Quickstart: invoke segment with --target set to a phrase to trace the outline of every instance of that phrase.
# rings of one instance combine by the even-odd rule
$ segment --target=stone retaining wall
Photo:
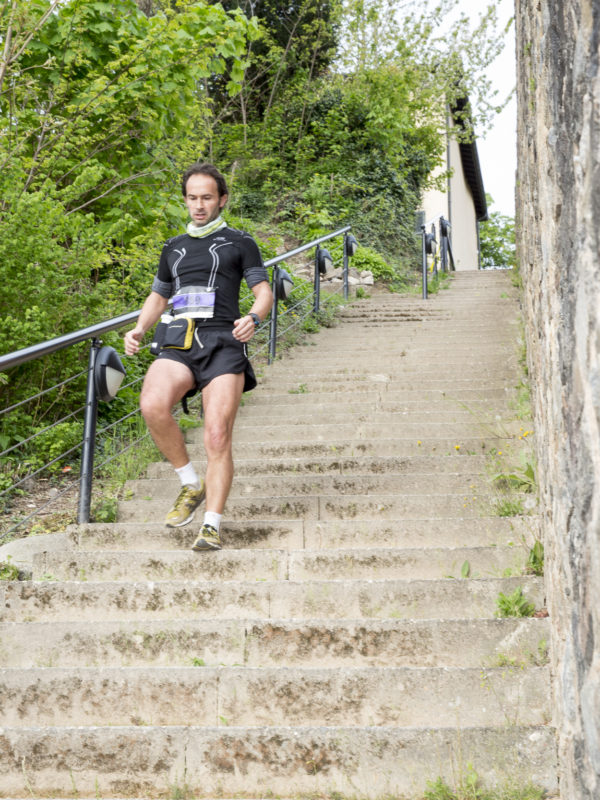
[[[534,394],[538,456],[538,468],[546,552],[546,585],[553,630],[554,705],[559,735],[559,761],[561,765],[561,796],[566,800],[600,797],[600,247],[600,81],[599,70],[600,4],[595,0],[516,0],[519,119],[518,124],[519,160],[517,190],[519,257],[524,282],[530,369]]]

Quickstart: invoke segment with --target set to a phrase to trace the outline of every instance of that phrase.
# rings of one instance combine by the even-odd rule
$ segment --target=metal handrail
[[[451,223],[440,214],[428,222],[421,225],[422,249],[422,299],[428,299],[428,281],[427,254],[434,256],[434,276],[437,277],[438,272],[436,255],[437,251],[436,222],[439,229],[441,259],[441,268],[444,273],[450,270],[455,271],[455,265],[451,245],[450,237]],[[431,232],[426,232],[429,226]],[[450,260],[450,266],[448,263],[448,255]]]
[[[139,315],[140,311],[133,311],[74,332],[34,345],[22,349],[0,357],[0,372],[27,362],[55,352],[91,338],[97,338],[103,334],[120,328],[128,323],[136,320]],[[266,267],[274,266],[280,263],[335,237],[348,232],[352,226],[346,226],[336,231],[323,236],[295,249],[270,259],[264,263]]]
[[[87,373],[87,380],[85,405],[69,417],[85,409],[83,441],[38,469],[35,473],[29,474],[0,494],[4,495],[16,485],[22,485],[29,479],[76,450],[82,449],[80,477],[78,481],[73,481],[58,497],[69,491],[77,484],[80,488],[78,523],[89,522],[94,454],[96,439],[96,423],[98,404],[94,382],[95,358],[101,343],[98,336],[118,329],[136,320],[140,312],[135,310],[87,327],[5,355],[0,356],[0,372],[30,362],[91,339],[88,368],[73,377],[80,377]],[[315,247],[315,292],[320,291],[316,283],[319,278],[317,260],[320,244],[344,234],[344,247],[343,282],[344,298],[348,298],[348,233],[352,227],[348,225],[265,261],[265,267],[273,267],[272,280],[275,301],[269,322],[264,322],[261,327],[269,326],[269,336],[266,343],[269,364],[276,355],[277,336],[278,304],[283,299],[277,296],[278,272],[280,263]],[[318,296],[314,303],[309,302],[310,294],[298,302],[309,307],[306,316],[283,329],[282,334],[293,328],[311,314],[319,311]],[[31,401],[57,388],[74,379],[70,378],[0,412],[0,415]],[[12,527],[8,532],[16,529],[48,505],[51,500]],[[1,456],[30,441],[53,425],[2,452]],[[97,432],[108,429],[139,412],[139,408]],[[281,316],[286,315],[291,310],[287,307]]]

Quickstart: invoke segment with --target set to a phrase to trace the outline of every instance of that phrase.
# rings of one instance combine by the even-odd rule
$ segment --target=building
[[[479,243],[479,222],[488,220],[488,211],[477,149],[476,141],[466,142],[458,141],[456,136],[446,134],[446,164],[438,172],[448,171],[449,175],[445,192],[432,188],[424,194],[422,205],[421,216],[427,224],[443,215],[451,224],[451,242],[456,270],[471,270],[480,268]],[[449,113],[450,128],[460,128],[464,131],[468,125],[468,118],[465,114],[469,100],[465,98],[456,103]]]

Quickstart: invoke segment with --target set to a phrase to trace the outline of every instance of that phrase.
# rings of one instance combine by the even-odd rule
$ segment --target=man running
[[[248,234],[228,227],[220,215],[228,199],[226,180],[212,164],[198,163],[188,168],[182,177],[182,193],[191,218],[186,233],[168,240],[164,245],[151,291],[144,303],[136,325],[124,338],[126,356],[137,354],[143,335],[158,321],[172,297],[174,320],[168,327],[163,347],[146,374],[140,398],[141,411],[157,447],[174,468],[182,484],[182,489],[166,517],[167,527],[178,527],[190,522],[197,507],[206,499],[204,522],[191,549],[199,551],[220,549],[220,523],[233,478],[232,431],[242,393],[256,387],[256,379],[247,355],[246,344],[271,309],[273,298],[266,271],[257,244]],[[207,460],[205,480],[199,478],[189,458],[182,433],[172,414],[173,407],[186,395],[201,390],[204,414],[204,443]],[[243,277],[255,298],[249,313],[240,318],[239,294]]]

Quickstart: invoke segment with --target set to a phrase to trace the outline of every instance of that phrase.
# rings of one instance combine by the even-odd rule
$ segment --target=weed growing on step
[[[175,781],[170,787],[170,795],[169,793],[170,800],[192,800],[194,793],[191,788],[187,783],[187,779],[185,773],[181,784],[177,777]]]
[[[450,288],[451,278],[450,273],[444,272],[438,272],[437,276],[434,276],[429,279],[427,289],[429,294],[437,294],[441,290],[446,290]]]
[[[521,654],[517,655],[500,652],[486,666],[491,668],[498,667],[505,667],[523,669],[534,666],[538,667],[545,666],[549,663],[549,647],[546,639],[541,639],[538,643],[536,651],[526,650]]]
[[[525,453],[521,453],[520,460],[520,466],[507,472],[499,472],[493,476],[492,480],[497,487],[506,490],[512,489],[530,494],[536,492],[537,486],[534,464],[528,459]]]
[[[514,397],[509,402],[509,406],[517,418],[523,420],[527,420],[531,419],[531,394],[529,385],[525,380],[521,380],[519,384],[515,387],[516,393]]]
[[[531,617],[535,612],[535,605],[527,600],[523,593],[522,587],[517,587],[511,594],[507,595],[500,592],[496,602],[497,607],[496,616],[501,618],[510,617]]]
[[[523,502],[520,498],[513,499],[509,498],[499,498],[495,503],[493,507],[494,512],[497,516],[502,517],[522,516],[525,515],[525,510]]]
[[[517,786],[512,782],[504,787],[490,790],[483,787],[479,777],[473,767],[469,763],[465,775],[460,777],[456,785],[452,787],[440,777],[434,782],[429,782],[428,787],[424,795],[424,800],[541,800],[545,795],[545,791],[529,783],[523,786]]]
[[[91,509],[91,519],[95,522],[112,523],[117,520],[118,502],[116,498],[112,497],[113,498],[104,498],[96,502]]]
[[[510,781],[503,786],[490,789],[484,787],[473,767],[469,763],[465,776],[459,779],[453,786],[440,777],[435,781],[427,781],[427,788],[422,796],[422,800],[543,800],[546,796],[545,790],[528,783],[519,785],[514,781]],[[294,800],[365,800],[364,796],[354,794],[350,795],[334,790],[332,791],[294,795]],[[371,800],[403,800],[401,796],[386,794],[374,798],[370,795]],[[267,792],[264,797],[273,797],[273,793]]]
[[[535,666],[543,666],[549,663],[549,647],[547,642],[544,638],[538,642],[537,654],[535,662]]]
[[[302,383],[303,384],[299,384],[298,388],[294,389],[290,389],[289,388],[288,393],[293,394],[304,394],[308,393],[308,390],[306,384]]]
[[[529,574],[535,575],[540,577],[544,575],[544,547],[542,542],[536,539],[536,540],[532,548],[530,549],[526,566],[525,571]]]
[[[534,456],[528,447],[529,452],[523,450],[520,454],[518,465],[504,457],[502,451],[495,451],[491,457],[489,466],[491,473],[490,478],[495,488],[500,494],[494,502],[492,511],[498,516],[521,516],[530,512],[536,506],[537,488],[536,473]],[[531,431],[524,431],[518,438],[524,442]]]
[[[11,557],[12,556],[8,555],[6,561],[0,562],[0,581],[11,581],[18,580],[19,576],[19,571],[18,567],[11,563]]]

